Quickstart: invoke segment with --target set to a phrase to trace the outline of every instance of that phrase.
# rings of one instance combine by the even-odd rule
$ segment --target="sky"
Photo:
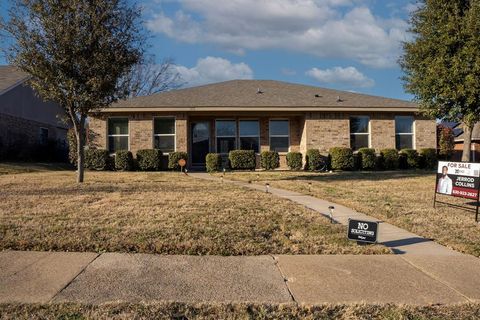
[[[401,42],[410,39],[407,31],[409,14],[415,7],[414,0],[136,0],[143,9],[143,19],[149,34],[149,52],[155,56],[158,63],[167,58],[173,59],[175,72],[179,73],[185,86],[193,86],[235,79],[270,79],[409,100],[411,96],[404,91],[401,79],[402,73],[397,62],[402,51]],[[5,2],[0,7],[0,15],[5,16],[8,7]],[[6,62],[0,58],[0,64]]]

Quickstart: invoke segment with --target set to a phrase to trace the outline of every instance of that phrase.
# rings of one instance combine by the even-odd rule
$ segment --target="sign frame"
[[[443,161],[439,161],[436,173],[435,186],[434,196],[433,203],[433,207],[436,208],[436,204],[438,203],[457,208],[467,211],[475,213],[475,222],[479,222],[480,204],[480,183],[476,190],[477,194],[476,198],[457,196],[450,194],[446,194],[438,192],[439,174],[439,169],[442,164],[446,163],[450,164],[451,163],[456,165],[461,164],[461,167],[468,165],[474,164],[475,165],[479,165],[479,163],[473,162],[465,162]],[[475,201],[475,208],[465,206],[446,202],[437,200],[437,194],[444,196],[453,196],[453,197]],[[480,176],[475,178],[480,180]],[[458,176],[464,177],[462,174]]]
[[[380,222],[378,221],[359,220],[357,219],[350,218],[348,219],[347,238],[350,240],[366,243],[374,244],[378,243],[378,239],[379,227]],[[351,230],[350,226],[351,222],[368,224],[372,224],[375,225],[375,229],[374,234],[375,240],[373,241],[368,240],[360,239],[356,237],[351,237]]]

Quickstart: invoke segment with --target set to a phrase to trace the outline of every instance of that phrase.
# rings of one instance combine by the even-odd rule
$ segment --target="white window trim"
[[[239,143],[238,134],[239,127],[236,119],[215,119],[215,148],[217,153],[224,155],[225,155],[229,153],[220,153],[218,149],[218,138],[235,138],[234,149],[235,150],[239,149],[238,148],[238,141]],[[235,135],[217,135],[217,128],[218,130],[217,122],[219,122],[220,121],[230,121],[235,123]]]
[[[353,115],[349,117],[349,125],[350,139],[352,135],[367,135],[368,137],[368,148],[371,148],[371,121],[370,116],[360,115]],[[353,118],[368,118],[368,124],[367,128],[368,132],[366,133],[353,133],[352,134],[350,125],[352,117]],[[353,150],[353,146],[351,145],[350,146]]]
[[[114,154],[116,152],[110,152],[110,148],[109,139],[111,137],[120,137],[127,136],[128,140],[128,151],[130,151],[130,120],[128,117],[120,116],[113,116],[107,118],[107,124],[106,128],[107,134],[107,150],[109,151],[110,155]],[[115,119],[113,118],[126,119],[127,119],[128,130],[128,134],[114,134],[110,135],[109,132],[109,119]]]
[[[261,146],[260,143],[260,123],[259,119],[239,119],[238,122],[238,144],[240,148],[241,146],[241,138],[257,138],[258,142],[258,152],[256,152],[257,154],[260,153]],[[243,121],[249,121],[251,122],[256,121],[258,124],[258,135],[241,135],[240,132],[240,123]]]
[[[271,139],[273,137],[287,137],[288,139],[288,151],[286,152],[279,152],[279,154],[285,154],[289,152],[290,152],[291,145],[290,144],[290,119],[280,118],[273,118],[269,119],[269,150],[273,152],[272,148]],[[288,131],[287,135],[272,135],[270,130],[272,121],[287,121],[288,124],[287,129],[288,127]]]
[[[416,123],[414,116],[396,116],[394,117],[395,133],[395,148],[397,148],[396,141],[396,136],[407,135],[412,137],[412,149],[416,149],[416,130],[415,132],[416,125],[415,127]],[[413,120],[412,123],[412,132],[410,133],[397,133],[396,130],[396,124],[397,118],[410,118]]]
[[[176,152],[177,148],[176,140],[176,116],[154,116],[152,119],[152,148],[155,148],[155,137],[169,136],[173,136],[174,138],[174,151],[172,152]],[[174,133],[172,134],[155,134],[155,119],[157,118],[164,118],[173,119],[174,121]],[[163,155],[169,155],[169,152],[162,152]]]

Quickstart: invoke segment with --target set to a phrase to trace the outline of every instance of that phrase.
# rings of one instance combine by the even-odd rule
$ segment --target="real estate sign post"
[[[434,202],[434,207],[437,202],[449,205],[453,205],[448,203],[437,201],[437,194],[458,197],[468,199],[476,200],[475,220],[478,222],[480,188],[480,163],[455,162],[439,161],[437,171]]]

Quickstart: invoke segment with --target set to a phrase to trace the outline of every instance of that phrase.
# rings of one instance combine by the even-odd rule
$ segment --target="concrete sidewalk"
[[[423,255],[410,254],[419,264],[410,263],[399,255],[356,256],[352,255],[270,256],[168,256],[144,254],[97,253],[69,253],[0,251],[0,303],[11,302],[29,303],[74,302],[93,304],[112,302],[151,302],[155,301],[202,302],[265,302],[274,303],[295,302],[301,304],[344,303],[390,303],[415,305],[448,304],[480,301],[480,259],[465,255],[451,256]]]

